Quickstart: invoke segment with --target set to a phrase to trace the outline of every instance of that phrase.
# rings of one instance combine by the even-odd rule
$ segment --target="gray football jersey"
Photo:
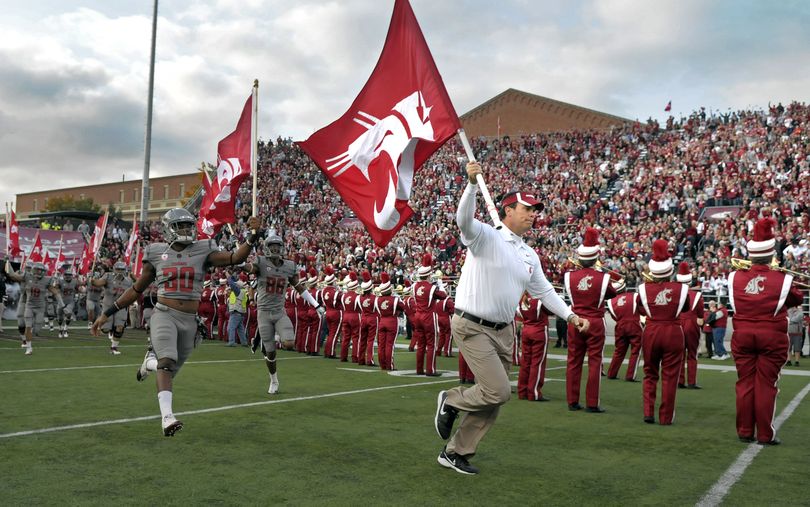
[[[258,255],[255,265],[258,269],[257,282],[257,308],[272,312],[280,312],[284,310],[285,294],[289,279],[297,274],[295,263],[289,260],[284,260],[281,266],[277,267],[266,257]]]
[[[93,285],[90,281],[92,279],[88,279],[86,286],[87,296],[87,300],[91,301],[95,301],[97,302],[101,300],[102,295],[104,288],[102,287],[97,287]]]
[[[165,297],[170,299],[197,300],[201,297],[206,268],[208,267],[206,262],[209,254],[218,250],[214,241],[205,239],[193,242],[179,252],[170,248],[168,243],[152,243],[146,247],[143,261],[151,264],[155,270],[159,297]]]
[[[52,283],[52,277],[48,276],[44,276],[39,279],[34,278],[33,274],[25,274],[25,293],[27,298],[26,303],[29,307],[36,308],[44,308],[46,304],[46,295],[49,293],[48,288]]]
[[[74,301],[75,296],[77,291],[78,283],[77,279],[75,277],[68,283],[64,278],[60,278],[56,279],[55,285],[59,290],[62,296],[63,300],[66,305]]]
[[[111,307],[116,300],[130,287],[134,284],[129,276],[125,275],[122,280],[117,280],[114,273],[107,273],[104,277],[106,284],[103,288],[104,288],[102,305],[106,308]]]

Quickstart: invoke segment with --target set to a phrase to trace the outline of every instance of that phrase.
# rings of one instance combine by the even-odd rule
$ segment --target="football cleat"
[[[137,372],[136,377],[137,381],[141,382],[146,378],[151,370],[147,369],[147,364],[151,358],[156,360],[156,356],[154,352],[150,346],[147,352],[142,363]]]
[[[279,385],[278,380],[272,379],[271,380],[270,385],[268,390],[268,394],[276,394],[278,393]]]
[[[28,347],[30,348],[27,348],[24,354],[25,355],[32,355],[32,348]]]
[[[182,429],[183,423],[175,418],[172,413],[163,417],[162,422],[163,433],[165,437],[170,437]]]
[[[110,354],[115,355],[121,355],[121,352],[116,348],[118,347],[111,347],[110,350]]]

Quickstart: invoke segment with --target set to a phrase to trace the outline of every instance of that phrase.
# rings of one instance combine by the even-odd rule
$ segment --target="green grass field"
[[[464,476],[438,466],[436,458],[443,445],[432,425],[437,391],[457,385],[457,377],[433,378],[391,375],[374,369],[288,352],[279,353],[280,394],[267,396],[268,378],[263,362],[244,348],[225,348],[221,342],[206,342],[196,351],[176,380],[174,408],[186,426],[175,438],[162,437],[153,377],[139,384],[134,376],[144,354],[144,332],[129,330],[119,357],[109,356],[106,339],[91,338],[85,330],[74,330],[70,339],[45,338],[35,341],[34,356],[26,357],[7,331],[0,343],[0,468],[3,505],[434,505],[695,505],[747,448],[760,450],[724,499],[724,505],[806,505],[809,400],[801,402],[779,431],[783,446],[763,448],[738,442],[734,424],[734,365],[729,359],[699,372],[700,391],[679,390],[675,425],[667,427],[642,423],[640,382],[602,381],[603,415],[568,411],[565,403],[564,364],[559,349],[551,349],[545,394],[553,399],[548,404],[513,400],[508,403],[472,461],[482,471],[477,477]],[[809,384],[810,370],[795,367],[782,378],[777,415]],[[395,357],[400,370],[414,369],[414,354],[399,350]],[[439,358],[439,368],[456,371],[457,359]]]

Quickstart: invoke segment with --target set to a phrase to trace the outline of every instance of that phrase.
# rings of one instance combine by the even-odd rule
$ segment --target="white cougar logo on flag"
[[[391,230],[399,223],[400,215],[395,207],[396,199],[408,200],[411,192],[414,173],[414,153],[419,139],[435,141],[433,127],[429,119],[430,107],[426,105],[421,91],[416,91],[395,104],[389,115],[381,119],[359,110],[356,114],[366,119],[354,118],[355,122],[365,127],[366,131],[350,144],[345,152],[337,156],[326,159],[328,171],[336,171],[332,177],[336,178],[352,167],[356,167],[371,184],[373,175],[368,172],[374,162],[383,163],[387,171],[385,178],[376,185],[372,185],[372,190],[375,194],[374,205],[374,222],[380,229]],[[378,198],[385,189],[382,205],[382,209],[378,211]],[[378,160],[384,153],[388,160]],[[380,183],[388,188],[380,189]]]
[[[759,294],[765,290],[764,283],[766,279],[761,274],[749,280],[744,290],[745,294],[755,295]]]
[[[591,288],[593,276],[591,275],[587,275],[580,280],[577,286],[577,289],[581,291],[586,291]]]
[[[217,168],[217,182],[220,190],[213,202],[227,202],[231,201],[230,182],[237,176],[243,172],[239,159],[235,157],[233,158],[221,159]]]
[[[654,301],[654,305],[659,306],[665,306],[672,301],[672,289],[667,288],[659,292],[656,297]]]

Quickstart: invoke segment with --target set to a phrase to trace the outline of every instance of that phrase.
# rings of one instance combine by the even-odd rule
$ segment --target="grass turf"
[[[109,356],[105,339],[90,338],[86,331],[74,331],[70,339],[35,340],[34,356],[24,357],[17,341],[0,339],[0,463],[4,504],[83,505],[137,504],[440,505],[694,505],[748,446],[737,441],[734,426],[734,369],[732,361],[711,362],[727,369],[699,371],[703,391],[679,390],[675,425],[667,427],[642,423],[640,383],[603,380],[601,398],[607,414],[570,413],[565,405],[564,361],[551,358],[544,393],[552,402],[534,403],[514,399],[504,406],[495,427],[482,442],[472,462],[482,473],[472,478],[441,468],[435,460],[443,444],[431,426],[437,390],[458,385],[455,377],[430,378],[389,375],[378,370],[289,352],[279,353],[280,394],[267,396],[268,377],[262,360],[243,348],[227,348],[220,342],[205,342],[192,356],[175,383],[174,409],[187,426],[173,439],[161,435],[153,377],[139,384],[133,378],[144,353],[142,332],[129,331],[122,343],[123,356]],[[725,499],[727,505],[806,505],[802,471],[807,460],[803,435],[810,419],[809,403],[803,402],[780,430],[784,445],[763,449]],[[783,376],[777,415],[810,380],[807,376]],[[134,418],[148,419],[16,436],[10,433]],[[401,371],[414,368],[414,354],[398,350],[396,360]],[[457,358],[439,358],[439,369],[457,370]]]

